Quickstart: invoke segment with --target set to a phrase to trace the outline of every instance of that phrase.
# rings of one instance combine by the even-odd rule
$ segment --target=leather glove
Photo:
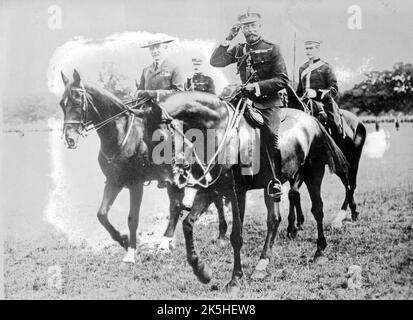
[[[230,30],[230,31],[227,37],[226,36],[226,40],[230,41],[236,37],[239,32],[240,28],[240,24],[235,24]]]
[[[307,97],[313,99],[311,98],[316,98],[317,96],[317,92],[313,89],[310,88],[305,90],[307,94]]]

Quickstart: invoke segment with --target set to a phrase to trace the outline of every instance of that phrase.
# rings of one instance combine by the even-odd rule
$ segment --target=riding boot
[[[281,170],[282,166],[281,161],[281,154],[280,149],[273,149],[273,151],[271,154],[270,160],[272,163],[272,168],[274,168],[274,172],[275,176],[270,182],[267,187],[267,192],[270,197],[274,198],[274,201],[279,202],[282,194],[282,184],[280,180],[281,176]]]

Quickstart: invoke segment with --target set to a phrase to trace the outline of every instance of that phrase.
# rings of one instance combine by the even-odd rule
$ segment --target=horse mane
[[[195,91],[193,92],[179,92],[167,97],[160,105],[173,117],[187,122],[193,124],[197,124],[204,126],[209,123],[217,121],[222,118],[222,103],[219,98],[212,94]]]
[[[100,100],[98,106],[97,104],[97,108],[102,109],[100,108],[107,109],[107,108],[111,109],[115,106],[118,110],[115,111],[123,110],[125,109],[124,105],[120,99],[118,98],[113,94],[107,90],[95,84],[87,82],[84,82],[84,86],[87,92],[90,94],[94,95],[95,97],[96,98]],[[112,110],[110,111],[114,111],[116,110]]]

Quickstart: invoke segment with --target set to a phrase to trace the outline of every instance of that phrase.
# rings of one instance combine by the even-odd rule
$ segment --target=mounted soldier
[[[149,48],[149,50],[153,59],[153,63],[147,67],[143,69],[135,96],[136,99],[152,98],[156,103],[173,93],[179,91],[183,91],[183,80],[182,73],[179,67],[169,60],[167,56],[168,50],[167,44],[173,41],[172,39],[159,39],[155,40],[151,40],[145,45],[140,48]],[[163,188],[167,187],[167,181],[159,180],[158,183],[158,188]],[[155,124],[151,125],[155,128]]]
[[[279,97],[278,92],[286,87],[288,83],[288,77],[284,60],[278,45],[262,39],[261,34],[261,14],[254,12],[248,10],[245,14],[241,14],[238,18],[239,23],[233,26],[225,40],[215,49],[210,59],[210,64],[215,67],[224,67],[233,63],[237,63],[237,68],[242,82],[244,94],[251,100],[255,108],[258,108],[263,117],[263,124],[261,130],[274,178],[269,184],[268,193],[275,198],[275,202],[279,202],[281,194],[281,154],[278,142],[278,132],[280,125],[280,109],[282,103]],[[240,30],[243,32],[246,42],[238,44],[230,48],[230,41],[234,39]]]
[[[149,48],[151,55],[153,59],[153,63],[147,67],[143,69],[138,87],[138,91],[136,93],[136,98],[151,97],[156,101],[163,99],[166,96],[177,91],[183,91],[183,80],[182,73],[179,67],[169,60],[167,56],[168,50],[167,44],[173,41],[172,39],[160,39],[156,40],[151,40],[145,45],[140,48]]]
[[[299,68],[299,81],[297,89],[297,94],[305,100],[308,99],[312,99],[317,102],[316,105],[317,109],[314,115],[318,117],[323,123],[327,123],[327,126],[334,132],[340,135],[342,134],[342,129],[340,113],[337,105],[334,99],[338,93],[337,79],[332,69],[328,63],[320,59],[320,47],[321,41],[317,40],[307,40],[304,44],[308,61]]]
[[[194,74],[192,78],[188,78],[186,83],[185,86],[185,90],[189,91],[190,90],[200,91],[215,94],[215,86],[214,82],[212,78],[206,75],[205,76],[201,70],[201,67],[203,63],[203,60],[199,58],[193,58],[192,61],[194,70]]]

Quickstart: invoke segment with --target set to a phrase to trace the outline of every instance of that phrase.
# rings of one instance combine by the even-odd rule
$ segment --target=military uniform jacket
[[[167,59],[165,59],[158,67],[156,71],[154,63],[143,69],[138,90],[158,90],[159,92],[160,99],[164,96],[169,94],[175,91],[183,91],[183,79],[182,74],[180,70],[177,66]]]
[[[209,92],[210,93],[215,94],[215,87],[214,82],[212,78],[201,73],[195,73],[192,78],[192,83],[195,91]]]
[[[311,73],[303,75],[304,70],[306,70],[312,62],[308,61],[299,68],[299,81],[297,89],[297,94],[301,97],[306,89],[307,77],[310,76],[310,88],[317,91],[317,99],[319,99],[320,101],[321,93],[318,89],[330,90],[331,95],[334,99],[338,92],[337,80],[335,75],[331,67],[326,62],[322,61],[323,64],[314,70],[311,71]],[[321,59],[316,59],[313,63],[317,63]]]
[[[252,79],[251,83],[258,83],[260,94],[257,98],[253,93],[250,98],[255,101],[264,104],[264,108],[268,107],[272,104],[281,106],[282,104],[278,96],[278,91],[286,87],[288,83],[288,76],[284,60],[279,46],[259,38],[254,44],[242,43],[235,46],[230,49],[226,46],[221,45],[215,49],[210,59],[210,64],[215,67],[224,67],[233,63],[237,63],[237,67],[239,71],[242,83],[245,83],[251,73],[251,69],[256,71]],[[269,100],[271,104],[266,104]]]

